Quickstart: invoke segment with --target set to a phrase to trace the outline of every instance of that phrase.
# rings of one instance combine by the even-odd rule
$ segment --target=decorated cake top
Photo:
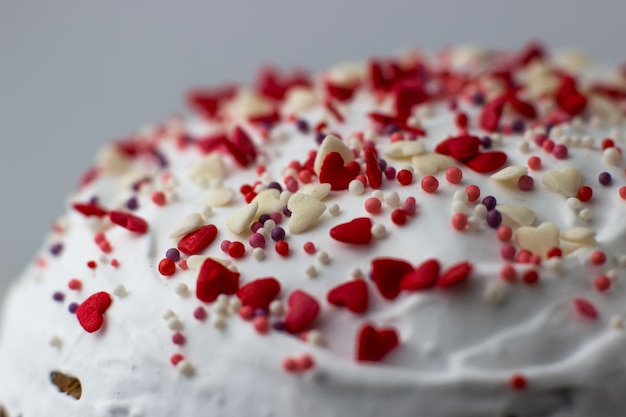
[[[69,202],[70,212],[55,224],[45,249],[15,286],[8,300],[0,342],[0,368],[13,370],[0,376],[0,401],[29,417],[55,405],[67,415],[112,415],[114,409],[125,409],[128,415],[200,415],[203,410],[220,410],[216,415],[328,416],[411,415],[417,406],[425,417],[496,415],[530,416],[569,410],[572,416],[608,416],[615,405],[626,406],[619,394],[599,395],[595,386],[608,380],[626,390],[626,363],[616,363],[626,345],[622,331],[626,302],[620,278],[626,265],[626,198],[620,125],[626,96],[626,72],[590,74],[581,55],[571,53],[552,60],[541,46],[533,44],[516,53],[465,47],[446,50],[434,57],[413,53],[339,66],[315,77],[303,72],[284,74],[271,68],[261,72],[253,89],[232,85],[191,91],[186,99],[197,115],[189,119],[178,116],[105,147]],[[35,378],[42,401],[27,402],[17,386]],[[27,347],[37,358],[20,354]]]

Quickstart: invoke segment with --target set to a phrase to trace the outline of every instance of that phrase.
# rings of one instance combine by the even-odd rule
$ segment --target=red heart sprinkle
[[[416,79],[407,79],[395,83],[393,87],[393,93],[395,100],[395,107],[396,113],[399,119],[406,120],[411,114],[414,107],[428,100],[428,94],[425,92],[423,83]]]
[[[400,292],[400,284],[404,276],[413,270],[413,266],[409,263],[403,260],[394,258],[380,258],[372,260],[372,268],[371,277],[383,297],[390,300],[396,298]]]
[[[395,329],[391,328],[381,328],[379,331],[370,324],[366,324],[358,331],[356,359],[359,361],[366,361],[377,362],[382,360],[385,356],[399,345],[399,336]]]
[[[474,156],[478,153],[481,142],[479,138],[475,136],[464,135],[461,136],[450,138],[438,144],[434,151],[440,154],[446,155],[458,160],[469,158]]]
[[[326,79],[325,84],[327,94],[332,98],[337,100],[343,102],[350,100],[353,96],[359,86],[359,83],[354,83],[353,85],[349,86],[335,84]]]
[[[587,98],[578,92],[575,80],[571,77],[565,76],[556,94],[555,98],[557,103],[560,108],[571,116],[575,116],[584,110],[587,104]]]
[[[254,144],[249,136],[240,126],[236,126],[233,132],[232,139],[233,144],[244,154],[248,164],[255,162],[257,156],[257,152]]]
[[[455,264],[447,269],[442,275],[436,283],[437,287],[444,288],[454,286],[463,282],[468,278],[473,269],[473,265],[466,261]]]
[[[146,233],[148,229],[148,223],[143,219],[129,213],[118,211],[112,211],[109,213],[109,217],[112,223],[116,224],[125,228],[132,232],[142,234]]]
[[[366,217],[359,218],[356,218],[349,222],[338,225],[330,229],[330,236],[336,240],[344,243],[358,245],[369,245],[372,238],[371,227],[372,229],[372,222],[370,218]]]
[[[362,313],[366,311],[368,306],[368,294],[367,285],[364,280],[354,280],[339,285],[329,291],[327,295],[327,299],[329,303],[338,307],[345,307],[355,313]]]
[[[182,252],[189,255],[195,255],[200,253],[206,249],[214,240],[218,231],[215,225],[210,224],[205,226],[204,226],[197,230],[188,234],[179,241],[178,245],[178,249]]]
[[[232,271],[221,264],[209,258],[207,258],[202,265],[197,278],[196,295],[199,300],[209,303],[215,301],[220,294],[232,295],[236,293],[239,287],[239,280],[240,274]]]
[[[514,108],[517,113],[525,117],[530,119],[534,119],[537,114],[535,109],[533,105],[527,102],[520,99],[514,94],[510,94],[508,97],[507,103]]]
[[[369,185],[373,188],[376,189],[380,188],[382,181],[382,172],[375,150],[371,148],[367,148],[365,152],[366,168],[366,173],[368,180]]]
[[[93,216],[100,217],[105,217],[108,213],[106,210],[94,203],[83,204],[81,203],[76,203],[71,206],[76,210],[87,217]]]
[[[92,295],[79,305],[76,311],[76,315],[81,326],[89,333],[93,333],[100,329],[104,323],[104,314],[110,306],[112,302],[112,299],[109,293],[105,292],[99,292]]]
[[[506,95],[503,95],[496,98],[485,105],[481,111],[479,118],[479,123],[482,128],[487,131],[491,132],[495,132],[499,126],[499,122],[503,112],[507,99]]]
[[[492,172],[502,167],[506,163],[507,157],[505,153],[498,151],[491,152],[486,152],[480,153],[471,158],[467,159],[463,161],[468,167],[476,172],[481,173],[487,173]]]
[[[237,297],[242,301],[242,305],[251,307],[255,309],[259,309],[268,310],[271,302],[279,295],[281,288],[279,281],[272,277],[265,278],[260,278],[243,285],[237,292]]]
[[[400,289],[402,290],[415,291],[430,288],[434,286],[439,276],[440,268],[440,262],[436,259],[428,259],[415,269],[406,274],[402,279],[400,283]]]
[[[597,319],[598,315],[597,309],[595,307],[592,303],[584,299],[577,298],[573,300],[573,301],[576,308],[579,313],[584,316],[588,318],[593,320]]]
[[[288,332],[293,334],[301,332],[311,325],[318,315],[320,308],[319,304],[315,298],[302,290],[295,290],[289,297],[287,302],[289,307],[289,309],[285,318],[285,327]]]
[[[332,190],[344,190],[348,188],[350,182],[356,178],[360,171],[360,165],[355,160],[344,166],[344,161],[341,155],[337,152],[330,152],[325,158],[322,164],[319,177],[320,183],[330,183]]]
[[[209,118],[215,117],[222,103],[235,95],[236,91],[236,86],[226,85],[222,87],[214,90],[198,89],[190,91],[187,95],[187,104],[195,110]]]

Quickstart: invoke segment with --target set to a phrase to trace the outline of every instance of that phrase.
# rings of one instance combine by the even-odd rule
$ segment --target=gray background
[[[529,1],[370,1],[223,1],[39,0],[0,0],[0,295],[9,280],[17,275],[39,246],[44,233],[62,211],[64,196],[74,189],[80,174],[90,166],[93,155],[100,144],[128,134],[145,122],[160,120],[175,111],[182,111],[181,94],[190,85],[218,83],[225,80],[250,81],[257,67],[266,62],[275,62],[283,66],[299,65],[317,70],[340,61],[384,54],[410,44],[432,49],[460,42],[475,42],[497,47],[519,47],[528,38],[541,38],[554,47],[578,46],[587,49],[598,60],[617,62],[626,57],[624,50],[626,3],[561,0]]]

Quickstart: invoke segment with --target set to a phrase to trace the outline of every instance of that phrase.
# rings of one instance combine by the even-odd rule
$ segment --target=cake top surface
[[[208,405],[227,415],[368,415],[393,410],[389,415],[408,416],[418,404],[425,416],[534,415],[568,409],[577,415],[611,416],[609,409],[625,401],[616,394],[598,395],[594,386],[608,379],[626,388],[625,366],[616,361],[626,344],[622,331],[626,304],[620,282],[626,262],[626,211],[621,124],[626,87],[625,71],[587,71],[583,55],[571,54],[552,59],[540,45],[532,44],[518,52],[490,51],[472,47],[451,48],[433,56],[412,52],[337,67],[316,76],[304,72],[282,73],[270,67],[260,73],[254,88],[231,85],[191,91],[186,98],[196,117],[174,116],[104,148],[68,203],[70,211],[55,224],[44,249],[13,288],[8,300],[0,344],[0,366],[27,370],[0,382],[0,400],[11,409],[45,410],[44,405],[25,405],[9,395],[15,380],[37,380],[39,393],[70,415],[112,415],[114,409],[125,409],[128,415],[167,415],[173,411],[192,416]],[[572,406],[571,395],[579,390],[587,395]],[[27,341],[30,355],[19,355]],[[531,394],[542,401],[525,401]]]

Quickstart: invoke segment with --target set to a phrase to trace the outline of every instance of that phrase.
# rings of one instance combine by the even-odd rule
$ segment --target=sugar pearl
[[[379,190],[376,190],[371,193],[371,195],[372,197],[380,200],[384,200],[384,195],[383,191]]]
[[[195,369],[192,364],[188,361],[184,359],[178,363],[177,368],[181,375],[188,377],[192,376],[195,372]]]
[[[113,291],[114,295],[118,297],[119,298],[123,298],[127,295],[127,291],[124,285],[120,284],[115,287]]]
[[[167,320],[167,324],[169,329],[175,331],[179,331],[183,329],[183,325],[181,321],[177,318],[176,317],[172,317]]]
[[[452,213],[464,213],[468,210],[468,206],[465,202],[457,200],[456,200],[454,201],[453,201],[451,209]]]
[[[226,328],[227,323],[227,319],[228,318],[223,315],[217,314],[215,314],[213,320],[213,326],[217,329],[221,329],[219,330]]]
[[[265,253],[265,249],[258,247],[253,249],[253,256],[256,260],[260,261],[264,259],[265,259],[266,254]]]
[[[270,303],[269,307],[269,311],[271,315],[276,316],[282,316],[284,313],[284,305],[282,301],[278,300],[275,300]]]
[[[327,252],[323,251],[319,251],[316,256],[317,260],[323,265],[327,265],[330,261],[330,258]]]
[[[325,342],[324,338],[322,334],[319,330],[312,330],[307,333],[306,339],[308,343],[318,346],[324,346]]]
[[[337,204],[331,204],[328,209],[330,214],[333,216],[337,216],[340,214],[341,210],[340,206]]]
[[[183,283],[178,283],[175,290],[176,294],[182,297],[186,297],[189,296],[190,293],[189,289],[187,285]]]
[[[474,214],[477,218],[484,219],[486,216],[488,212],[488,210],[487,208],[483,203],[476,205],[474,209]]]
[[[360,180],[354,179],[356,180],[352,180],[349,184],[349,190],[351,194],[357,196],[362,195],[365,189],[364,185]]]
[[[461,201],[467,203],[469,200],[467,193],[464,191],[456,191],[453,195],[453,200],[456,201]]]
[[[390,191],[385,197],[385,202],[388,206],[392,208],[396,208],[400,206],[401,202],[400,201],[400,197],[396,191]]]
[[[575,210],[579,209],[581,207],[581,203],[579,199],[575,197],[569,197],[566,202],[567,205],[570,209]]]
[[[360,268],[356,267],[353,267],[350,272],[350,277],[353,279],[361,279],[363,278],[363,274]]]
[[[318,272],[314,265],[308,265],[305,269],[305,274],[310,278],[315,278],[318,274]]]
[[[615,330],[623,330],[624,328],[624,319],[622,316],[616,315],[610,318],[610,327]]]
[[[592,213],[590,209],[586,208],[582,210],[581,210],[579,214],[580,218],[586,221],[590,220],[592,216]]]
[[[384,225],[380,224],[375,224],[372,228],[371,232],[374,237],[378,239],[381,239],[387,236],[387,231]]]
[[[493,305],[497,305],[501,304],[505,301],[507,294],[507,287],[503,283],[497,282],[491,282],[486,286],[484,294],[484,299],[488,302]]]
[[[615,147],[611,147],[606,149],[603,151],[603,162],[608,165],[616,166],[620,164],[620,155],[618,151]]]

